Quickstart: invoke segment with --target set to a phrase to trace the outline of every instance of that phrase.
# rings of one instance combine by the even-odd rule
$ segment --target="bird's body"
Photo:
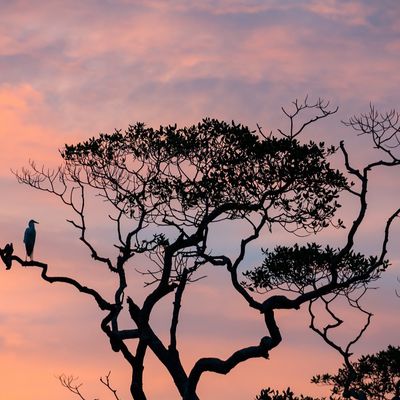
[[[32,261],[33,259],[33,252],[35,243],[36,235],[35,224],[39,223],[34,220],[30,220],[28,224],[28,228],[26,228],[24,236],[24,240],[26,251],[26,257],[29,257]]]

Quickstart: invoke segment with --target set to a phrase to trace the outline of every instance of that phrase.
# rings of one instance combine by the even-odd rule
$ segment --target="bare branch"
[[[315,122],[336,113],[338,111],[338,107],[332,108],[334,109],[329,109],[330,103],[320,98],[314,103],[309,103],[307,95],[301,104],[297,99],[291,104],[294,106],[294,111],[290,112],[286,108],[281,108],[284,114],[289,118],[290,122],[289,132],[285,133],[279,129],[278,130],[282,135],[288,138],[293,139],[299,135],[306,127]],[[299,127],[295,128],[295,119],[305,110],[315,110],[318,114],[302,123]]]
[[[116,400],[120,400],[120,399],[117,394],[117,390],[113,389],[111,385],[110,380],[111,371],[109,371],[107,375],[103,378],[104,377],[100,377],[100,382],[106,386],[113,394],[113,395]]]
[[[58,376],[58,380],[60,381],[61,385],[67,389],[72,393],[76,395],[82,400],[86,400],[86,399],[82,394],[80,391],[80,387],[82,386],[82,383],[74,383],[77,381],[78,377],[70,376],[66,376],[65,374],[61,374],[63,375]]]
[[[398,152],[394,151],[400,147],[400,114],[394,110],[383,113],[378,112],[374,106],[370,103],[370,108],[368,113],[364,113],[358,116],[353,116],[347,121],[341,121],[344,125],[352,127],[360,135],[369,135],[372,139],[375,148],[382,151],[396,164],[400,161]]]
[[[80,222],[78,223],[72,220],[66,220],[80,231],[80,239],[90,251],[93,259],[106,264],[111,271],[116,271],[112,264],[110,259],[105,257],[100,256],[93,246],[86,238],[85,206],[85,191],[84,186],[78,175],[79,171],[74,168],[72,176],[68,176],[65,169],[60,167],[55,170],[47,170],[43,167],[39,169],[32,160],[30,163],[31,172],[27,169],[23,168],[21,172],[14,172],[18,182],[26,184],[36,189],[47,192],[59,198],[63,203],[71,208],[76,214]],[[73,185],[70,189],[68,184],[72,179]],[[75,192],[79,192],[77,195],[79,200],[76,200]]]
[[[373,314],[363,309],[359,302],[366,292],[368,288],[364,287],[356,298],[352,299],[348,294],[346,297],[350,306],[358,310],[362,313],[366,315],[366,321],[358,333],[353,339],[349,340],[346,346],[342,347],[329,337],[329,331],[340,326],[343,322],[332,310],[330,306],[337,296],[327,299],[322,296],[320,299],[324,302],[325,309],[334,320],[335,323],[326,325],[322,330],[316,326],[316,317],[312,310],[312,305],[317,300],[310,300],[308,309],[311,319],[310,324],[310,328],[320,336],[326,343],[337,351],[343,358],[345,364],[349,372],[345,382],[344,393],[344,397],[349,397],[350,393],[357,393],[351,387],[352,383],[355,378],[355,371],[350,359],[352,354],[350,350],[353,345],[358,342],[370,324],[371,318]]]

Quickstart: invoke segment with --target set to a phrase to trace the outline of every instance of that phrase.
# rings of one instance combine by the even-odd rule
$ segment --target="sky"
[[[323,97],[339,108],[338,114],[319,122],[303,135],[304,140],[323,140],[334,145],[344,140],[355,163],[360,166],[379,157],[366,137],[358,137],[339,122],[368,109],[371,102],[381,110],[400,109],[400,3],[396,0],[200,0],[85,0],[53,1],[0,0],[0,247],[12,241],[18,255],[24,256],[22,238],[28,219],[39,220],[35,257],[49,264],[50,273],[75,276],[106,292],[111,286],[109,275],[90,260],[90,256],[78,241],[78,233],[65,221],[71,214],[57,199],[18,184],[12,172],[35,160],[38,165],[56,166],[61,162],[59,150],[66,143],[72,143],[140,121],[154,127],[174,123],[180,126],[193,124],[205,117],[241,122],[254,130],[258,123],[267,132],[288,126],[280,109],[295,99]],[[75,397],[60,386],[57,377],[61,374],[78,376],[83,392],[89,398],[111,399],[98,380],[111,370],[111,379],[123,399],[128,398],[129,370],[119,354],[113,353],[99,328],[101,314],[89,299],[66,286],[41,281],[39,271],[15,265],[10,271],[0,270],[0,395],[7,400],[54,399],[67,400]],[[284,338],[283,343],[271,353],[270,360],[256,360],[240,365],[227,376],[206,374],[198,389],[202,399],[253,399],[262,387],[291,388],[306,394],[328,394],[328,389],[309,384],[312,374],[336,370],[342,360],[308,328],[307,314],[302,310],[280,312],[278,319]],[[225,271],[207,269],[207,278],[192,286],[182,310],[182,324],[179,332],[184,363],[189,366],[200,356],[227,356],[239,347],[258,343],[265,330],[259,315],[250,310],[229,286]],[[355,356],[378,351],[390,344],[398,345],[400,299],[395,294],[400,274],[398,239],[400,226],[394,225],[388,256],[393,264],[364,300],[374,315],[370,328],[354,349]],[[357,237],[356,248],[371,255],[377,251],[384,221],[400,197],[397,172],[381,169],[372,177],[371,202],[366,225]],[[145,386],[151,400],[172,400],[179,398],[172,382],[155,358],[149,356],[145,371]],[[112,232],[94,203],[88,234],[105,253],[112,248]],[[228,231],[215,232],[215,246],[234,252],[240,238],[241,226],[234,226]],[[263,237],[251,249],[249,263],[257,259],[259,248],[281,243],[296,243],[296,238],[277,232],[273,237]],[[153,323],[162,335],[167,326],[171,301],[165,301],[157,310]],[[344,240],[344,232],[326,231],[321,237],[307,239],[340,245]],[[345,196],[341,216],[349,227],[354,218],[354,204]],[[348,322],[345,334],[353,332],[361,322],[350,310],[342,308]],[[143,296],[145,291],[132,270],[132,295]],[[332,161],[339,167],[342,159]]]

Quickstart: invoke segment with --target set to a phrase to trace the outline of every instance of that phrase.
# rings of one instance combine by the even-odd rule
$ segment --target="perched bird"
[[[33,252],[35,243],[36,235],[35,226],[38,222],[34,220],[30,220],[28,224],[28,228],[26,228],[24,236],[24,240],[26,251],[26,259],[29,257],[32,262],[33,258]]]

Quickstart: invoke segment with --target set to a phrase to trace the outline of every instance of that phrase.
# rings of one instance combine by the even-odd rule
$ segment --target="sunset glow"
[[[359,137],[340,122],[368,109],[371,102],[380,110],[400,109],[400,3],[396,0],[110,0],[55,0],[0,0],[0,247],[13,241],[16,255],[24,257],[23,234],[30,218],[38,220],[35,258],[48,264],[50,274],[80,277],[81,281],[111,295],[112,279],[103,266],[95,263],[79,240],[79,233],[67,222],[72,212],[54,197],[19,184],[12,173],[32,161],[53,169],[63,161],[58,150],[67,145],[141,121],[155,128],[167,124],[192,125],[206,117],[243,123],[256,131],[258,123],[265,133],[289,126],[280,108],[297,98],[326,99],[339,108],[338,113],[311,126],[301,137],[338,146],[343,139],[357,167],[380,157],[367,137]],[[103,314],[89,298],[66,285],[45,283],[40,277],[40,270],[16,265],[10,270],[0,269],[0,400],[67,400],[75,397],[59,384],[57,375],[77,375],[87,398],[111,399],[99,378],[111,371],[111,380],[123,400],[129,399],[130,370],[120,354],[114,353],[99,326]],[[251,400],[265,387],[284,389],[289,386],[297,393],[328,396],[328,388],[310,384],[313,374],[336,371],[343,360],[310,330],[306,306],[299,311],[283,310],[278,316],[284,342],[270,354],[270,360],[259,359],[242,364],[226,376],[206,373],[198,388],[201,400]],[[185,296],[178,331],[184,367],[190,368],[199,357],[214,356],[225,358],[239,348],[259,343],[266,330],[262,318],[234,293],[225,270],[205,267],[206,278],[192,285]],[[388,255],[392,265],[365,298],[365,305],[374,315],[370,328],[354,348],[354,357],[384,349],[388,344],[399,345],[399,281],[400,272],[399,221],[393,225]],[[398,205],[400,192],[398,168],[374,175],[371,180],[371,200],[365,227],[356,238],[356,249],[369,255],[379,250],[385,220]],[[246,261],[247,268],[260,262],[260,249],[309,240],[340,247],[346,238],[343,230],[327,229],[318,237],[302,239],[277,230],[258,239]],[[145,386],[149,400],[173,400],[181,398],[161,363],[149,351],[145,366]],[[89,216],[88,234],[104,255],[115,255],[114,232],[101,201],[94,198]],[[244,227],[233,223],[228,229],[211,232],[216,248],[236,254]],[[168,334],[172,296],[158,306],[152,322],[162,337]],[[132,287],[130,296],[143,300],[146,289],[134,269],[142,267],[140,258],[129,276]],[[340,337],[345,339],[363,322],[348,309],[343,309],[347,324]],[[356,215],[345,194],[340,216],[349,227]],[[344,162],[339,154],[331,162],[340,169]]]

